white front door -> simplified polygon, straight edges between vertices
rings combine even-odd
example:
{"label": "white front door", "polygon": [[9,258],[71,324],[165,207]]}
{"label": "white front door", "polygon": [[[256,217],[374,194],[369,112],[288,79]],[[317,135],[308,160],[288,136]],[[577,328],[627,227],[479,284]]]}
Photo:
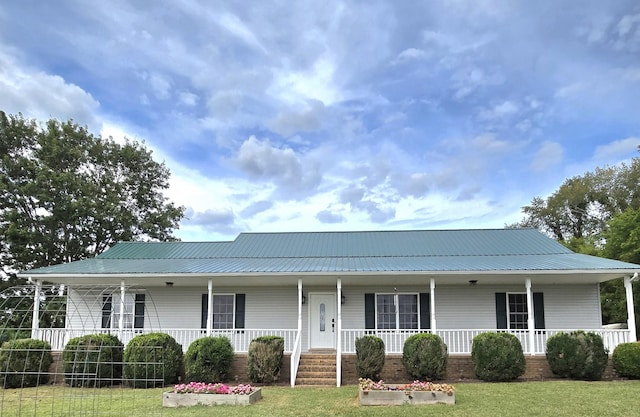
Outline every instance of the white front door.
{"label": "white front door", "polygon": [[335,349],[335,344],[337,327],[336,318],[336,297],[335,293],[309,293],[310,339],[310,349]]}

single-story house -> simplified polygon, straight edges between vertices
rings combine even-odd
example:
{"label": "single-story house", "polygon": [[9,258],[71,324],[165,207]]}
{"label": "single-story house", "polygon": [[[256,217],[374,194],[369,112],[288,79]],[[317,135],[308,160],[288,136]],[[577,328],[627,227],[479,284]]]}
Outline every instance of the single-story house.
{"label": "single-story house", "polygon": [[[451,355],[470,355],[473,336],[486,331],[508,331],[519,337],[526,355],[544,355],[547,338],[561,330],[585,330],[600,333],[611,352],[617,344],[636,340],[631,283],[638,275],[639,265],[575,253],[534,229],[500,229],[492,230],[430,230],[290,233],[243,233],[229,242],[124,242],[91,259],[25,271],[19,275],[36,283],[36,288],[44,282],[64,284],[68,292],[65,329],[42,329],[34,319],[33,336],[49,341],[54,349],[62,350],[69,337],[105,331],[115,334],[125,343],[137,334],[159,330],[170,334],[186,349],[191,342],[204,335],[228,335],[236,352],[247,352],[250,341],[260,335],[284,336],[291,386],[296,384],[302,353],[323,353],[335,359],[334,382],[340,386],[343,358],[355,353],[355,339],[369,333],[383,338],[388,355],[401,354],[405,338],[418,332],[434,332],[443,338]],[[628,326],[624,329],[609,329],[602,326],[599,283],[624,277],[628,310]]]}

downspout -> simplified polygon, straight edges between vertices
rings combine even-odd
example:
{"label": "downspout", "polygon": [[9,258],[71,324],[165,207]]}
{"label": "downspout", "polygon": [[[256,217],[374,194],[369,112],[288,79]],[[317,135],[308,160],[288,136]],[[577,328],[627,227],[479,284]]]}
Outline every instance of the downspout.
{"label": "downspout", "polygon": [[532,289],[531,279],[527,277],[525,285],[526,286],[527,308],[527,315],[528,317],[527,322],[528,336],[529,352],[531,356],[535,355],[535,340],[534,335],[535,327],[533,306]]}
{"label": "downspout", "polygon": [[342,309],[341,305],[342,295],[342,289],[341,278],[337,278],[337,321],[336,362],[336,383],[337,387],[341,387],[341,362],[342,340],[341,336],[342,326]]}
{"label": "downspout", "polygon": [[636,327],[635,314],[633,294],[632,286],[632,282],[636,281],[639,277],[636,271],[632,277],[624,277],[624,285],[626,294],[627,312],[628,315],[627,326],[629,330],[630,338],[630,342],[634,342],[637,341]]}
{"label": "downspout", "polygon": [[213,296],[212,291],[213,293],[212,281],[210,278],[208,281],[207,305],[206,331],[207,336],[211,335],[212,326],[213,304]]}
{"label": "downspout", "polygon": [[35,282],[33,305],[32,328],[32,333],[31,338],[34,339],[40,338],[38,337],[39,329],[40,304],[40,296],[42,283],[40,279]]}
{"label": "downspout", "polygon": [[436,334],[436,330],[437,330],[436,326],[435,303],[435,289],[436,287],[435,282],[435,278],[431,278],[430,281],[430,323],[431,333]]}

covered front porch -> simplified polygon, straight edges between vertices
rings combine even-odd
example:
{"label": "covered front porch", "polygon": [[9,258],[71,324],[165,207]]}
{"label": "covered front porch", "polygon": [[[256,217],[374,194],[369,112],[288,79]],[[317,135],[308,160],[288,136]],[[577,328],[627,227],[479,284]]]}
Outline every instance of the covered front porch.
{"label": "covered front porch", "polygon": [[[119,313],[113,316],[111,327],[91,326],[59,328],[39,328],[37,319],[32,322],[32,337],[48,341],[54,350],[62,350],[69,339],[86,334],[109,333],[116,335],[125,344],[139,333],[162,332],[172,335],[185,351],[193,341],[204,336],[223,336],[228,337],[237,353],[246,353],[252,340],[259,336],[274,335],[283,337],[285,344],[285,352],[290,359],[291,385],[295,385],[297,371],[302,353],[317,348],[335,352],[336,362],[336,384],[340,386],[343,355],[355,355],[355,340],[365,335],[374,335],[383,339],[387,355],[401,355],[404,342],[411,335],[422,332],[438,334],[447,346],[450,355],[470,355],[473,338],[478,334],[489,331],[509,332],[517,336],[521,343],[525,354],[533,356],[544,355],[548,338],[561,331],[584,330],[600,334],[610,353],[619,344],[636,340],[631,282],[632,276],[625,277],[628,314],[628,329],[607,329],[600,327],[536,328],[533,311],[534,285],[531,278],[509,277],[513,281],[521,283],[526,304],[526,328],[514,329],[493,327],[475,328],[439,328],[439,312],[444,310],[444,303],[438,301],[437,278],[414,277],[414,282],[409,284],[418,291],[427,290],[424,296],[428,298],[428,328],[404,328],[382,329],[377,325],[366,327],[366,320],[353,320],[362,312],[365,302],[355,301],[371,287],[363,288],[360,277],[345,279],[325,276],[320,278],[289,278],[289,282],[295,285],[295,292],[290,286],[286,302],[290,304],[288,326],[278,327],[272,326],[218,329],[214,328],[213,313],[205,315],[201,328],[164,327],[162,317],[158,317],[155,325],[148,319],[142,328],[133,328],[134,318],[127,323],[127,311],[136,309],[122,300],[128,300],[127,294],[139,291],[140,284],[130,285],[123,279],[115,292],[121,296],[110,308]],[[206,312],[213,312],[213,299],[217,286],[214,280],[208,279],[203,287],[207,290],[202,303],[207,305]],[[476,283],[469,283],[467,277],[458,277],[458,285],[477,290]],[[385,284],[389,276],[369,280],[372,286]],[[40,300],[41,284],[37,281],[33,300]],[[484,277],[483,283],[495,286],[496,278]],[[39,302],[34,304],[34,318],[38,315]],[[146,317],[153,309],[148,305],[144,308]],[[538,285],[550,285],[541,278]],[[346,320],[344,313],[346,306],[350,309]],[[153,293],[151,286],[146,286],[147,293]],[[291,320],[293,311],[297,313],[295,320]],[[456,287],[449,285],[448,292]],[[398,289],[390,286],[391,292]],[[270,312],[261,310],[263,315]],[[283,292],[281,288],[273,292]],[[447,279],[449,284],[455,280]],[[315,317],[313,311],[319,312]],[[508,281],[503,277],[502,282]]]}

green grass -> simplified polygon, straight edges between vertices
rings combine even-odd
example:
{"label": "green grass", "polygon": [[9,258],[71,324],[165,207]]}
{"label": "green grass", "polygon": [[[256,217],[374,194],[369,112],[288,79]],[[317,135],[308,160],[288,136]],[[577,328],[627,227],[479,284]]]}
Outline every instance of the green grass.
{"label": "green grass", "polygon": [[0,390],[0,416],[67,416],[84,415],[107,416],[281,416],[319,416],[323,415],[342,416],[499,416],[636,416],[640,411],[640,381],[591,382],[571,381],[551,381],[545,382],[510,383],[456,383],[456,406],[439,405],[415,406],[363,407],[358,404],[356,386],[348,386],[339,388],[263,387],[263,399],[248,407],[219,406],[170,409],[161,407],[161,389],[137,390],[120,388],[86,389],[63,387],[47,387]]}

